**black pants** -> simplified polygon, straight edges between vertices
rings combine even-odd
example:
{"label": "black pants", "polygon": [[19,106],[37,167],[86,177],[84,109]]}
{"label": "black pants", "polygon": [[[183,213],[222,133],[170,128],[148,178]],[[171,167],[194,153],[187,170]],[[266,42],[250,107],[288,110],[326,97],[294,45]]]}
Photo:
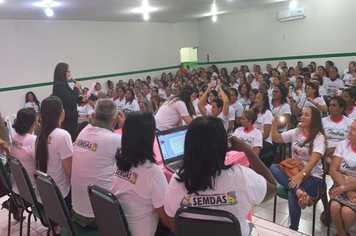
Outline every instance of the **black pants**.
{"label": "black pants", "polygon": [[273,150],[273,145],[271,143],[264,141],[263,142],[263,146],[260,152],[259,157],[260,157],[262,162],[269,168],[272,164],[274,158],[274,154],[272,151],[272,154],[267,156],[264,156],[268,153]]}
{"label": "black pants", "polygon": [[62,128],[69,132],[70,136],[71,134],[72,142],[76,142],[75,141],[77,137],[77,119],[75,120],[70,120],[66,119],[63,121]]}

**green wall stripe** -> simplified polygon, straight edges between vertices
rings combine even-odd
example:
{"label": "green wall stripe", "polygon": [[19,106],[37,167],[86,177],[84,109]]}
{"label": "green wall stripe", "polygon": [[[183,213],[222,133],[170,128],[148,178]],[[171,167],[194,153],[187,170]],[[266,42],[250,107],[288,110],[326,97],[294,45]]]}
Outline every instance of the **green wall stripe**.
{"label": "green wall stripe", "polygon": [[[309,55],[295,56],[279,57],[263,58],[253,59],[233,60],[225,61],[203,62],[198,62],[199,65],[224,64],[237,63],[255,62],[264,61],[270,61],[293,60],[309,59],[322,58],[326,58],[347,57],[356,56],[356,52],[351,52],[349,53],[341,53],[329,54]],[[106,78],[123,76],[142,73],[146,73],[163,70],[177,69],[181,66],[179,65],[175,66],[166,67],[151,69],[135,71],[119,73],[103,75],[95,76],[90,77],[76,78],[76,80],[81,81],[85,81]],[[26,89],[45,86],[49,86],[53,84],[53,82],[43,82],[45,83],[30,84],[10,87],[0,88],[0,92],[11,91],[15,90]]]}
{"label": "green wall stripe", "polygon": [[239,63],[265,61],[280,61],[285,60],[306,59],[325,58],[344,57],[356,56],[356,52],[353,52],[349,53],[345,53],[327,54],[311,55],[293,56],[281,57],[263,58],[253,59],[233,60],[225,61],[205,62],[199,62],[199,65],[205,65],[220,64]]}
{"label": "green wall stripe", "polygon": [[[76,78],[77,81],[85,81],[98,79],[114,77],[129,75],[143,73],[147,73],[157,71],[175,69],[177,69],[181,66],[179,65],[175,66],[166,67],[151,69],[136,71],[127,72],[111,74],[95,76],[90,77]],[[31,84],[16,86],[10,87],[0,88],[0,92],[11,91],[16,90],[33,88],[37,87],[48,86],[53,85],[53,82],[45,82],[43,83]]]}

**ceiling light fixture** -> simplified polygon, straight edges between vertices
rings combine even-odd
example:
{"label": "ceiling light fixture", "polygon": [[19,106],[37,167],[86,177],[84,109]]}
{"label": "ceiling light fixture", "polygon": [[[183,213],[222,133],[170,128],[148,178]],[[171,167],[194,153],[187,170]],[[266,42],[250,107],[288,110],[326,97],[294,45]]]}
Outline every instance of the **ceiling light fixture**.
{"label": "ceiling light fixture", "polygon": [[295,9],[296,8],[298,3],[297,2],[296,0],[292,0],[290,3],[290,7],[291,9]]}
{"label": "ceiling light fixture", "polygon": [[143,15],[143,19],[147,21],[149,19],[149,15],[146,11]]}
{"label": "ceiling light fixture", "polygon": [[217,20],[217,16],[215,15],[213,15],[212,20],[214,22],[218,21]]}
{"label": "ceiling light fixture", "polygon": [[54,14],[52,9],[48,7],[49,8],[46,8],[45,12],[48,17],[52,17],[53,15]]}
{"label": "ceiling light fixture", "polygon": [[4,0],[0,0],[0,4],[4,3]]}
{"label": "ceiling light fixture", "polygon": [[212,8],[212,14],[215,15],[217,14],[217,7],[215,2],[214,1]]}

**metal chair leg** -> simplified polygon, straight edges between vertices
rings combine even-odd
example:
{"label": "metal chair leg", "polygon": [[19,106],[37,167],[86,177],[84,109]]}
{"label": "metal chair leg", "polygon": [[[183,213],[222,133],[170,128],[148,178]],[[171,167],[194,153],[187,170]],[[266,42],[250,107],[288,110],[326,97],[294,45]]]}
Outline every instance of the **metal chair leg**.
{"label": "metal chair leg", "polygon": [[273,223],[275,223],[276,219],[276,212],[277,198],[277,194],[274,199],[274,203],[273,218]]}
{"label": "metal chair leg", "polygon": [[27,235],[30,236],[30,228],[31,230],[30,226],[31,222],[31,218],[32,212],[30,212],[28,216],[28,220],[27,231]]}
{"label": "metal chair leg", "polygon": [[23,218],[24,210],[22,209],[20,217],[20,234],[18,235],[22,236],[23,224],[24,218],[23,220],[24,216]]}
{"label": "metal chair leg", "polygon": [[312,232],[312,236],[316,235],[315,234],[315,222],[316,208],[316,203],[314,203],[313,206],[313,217]]}
{"label": "metal chair leg", "polygon": [[9,207],[8,220],[8,236],[10,236],[11,226],[11,210],[10,212],[11,206],[11,201],[9,201],[10,203]]}

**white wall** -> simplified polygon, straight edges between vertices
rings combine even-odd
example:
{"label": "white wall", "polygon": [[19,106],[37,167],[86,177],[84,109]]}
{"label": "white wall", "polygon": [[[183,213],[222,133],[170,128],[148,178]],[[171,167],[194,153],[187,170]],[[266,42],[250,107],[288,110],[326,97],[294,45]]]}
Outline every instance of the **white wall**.
{"label": "white wall", "polygon": [[[298,0],[298,6],[307,6],[307,17],[302,20],[291,21],[282,23],[277,20],[277,12],[281,10],[285,10],[289,9],[289,1],[251,9],[243,10],[233,13],[219,15],[216,22],[212,22],[211,17],[205,18],[198,20],[199,24],[199,62],[206,62],[207,58],[206,54],[210,54],[210,61],[219,61],[264,58],[288,56],[299,56],[304,55],[334,53],[356,52],[356,46],[352,39],[356,38],[356,33],[354,24],[356,17],[354,10],[356,7],[356,1],[352,0]],[[333,60],[346,67],[351,58],[343,59],[337,58]],[[264,67],[266,63],[260,63]]]}
{"label": "white wall", "polygon": [[[0,88],[54,81],[53,76],[55,65],[60,62],[65,62],[69,64],[73,78],[78,78],[166,67],[180,64],[180,48],[198,46],[198,22],[194,21],[174,24],[109,22],[69,21],[4,20],[0,20],[1,35],[0,40]],[[40,101],[51,94],[52,86],[34,88],[4,92],[0,92],[1,110],[3,116],[10,113],[16,113],[24,104],[26,91],[34,90]],[[130,79],[145,78],[148,74],[152,76],[160,76],[162,71],[111,78],[82,82],[83,86],[89,86],[93,81],[98,81],[104,84],[109,79],[117,82],[120,78],[126,80]],[[181,32],[185,32],[183,38]]]}

